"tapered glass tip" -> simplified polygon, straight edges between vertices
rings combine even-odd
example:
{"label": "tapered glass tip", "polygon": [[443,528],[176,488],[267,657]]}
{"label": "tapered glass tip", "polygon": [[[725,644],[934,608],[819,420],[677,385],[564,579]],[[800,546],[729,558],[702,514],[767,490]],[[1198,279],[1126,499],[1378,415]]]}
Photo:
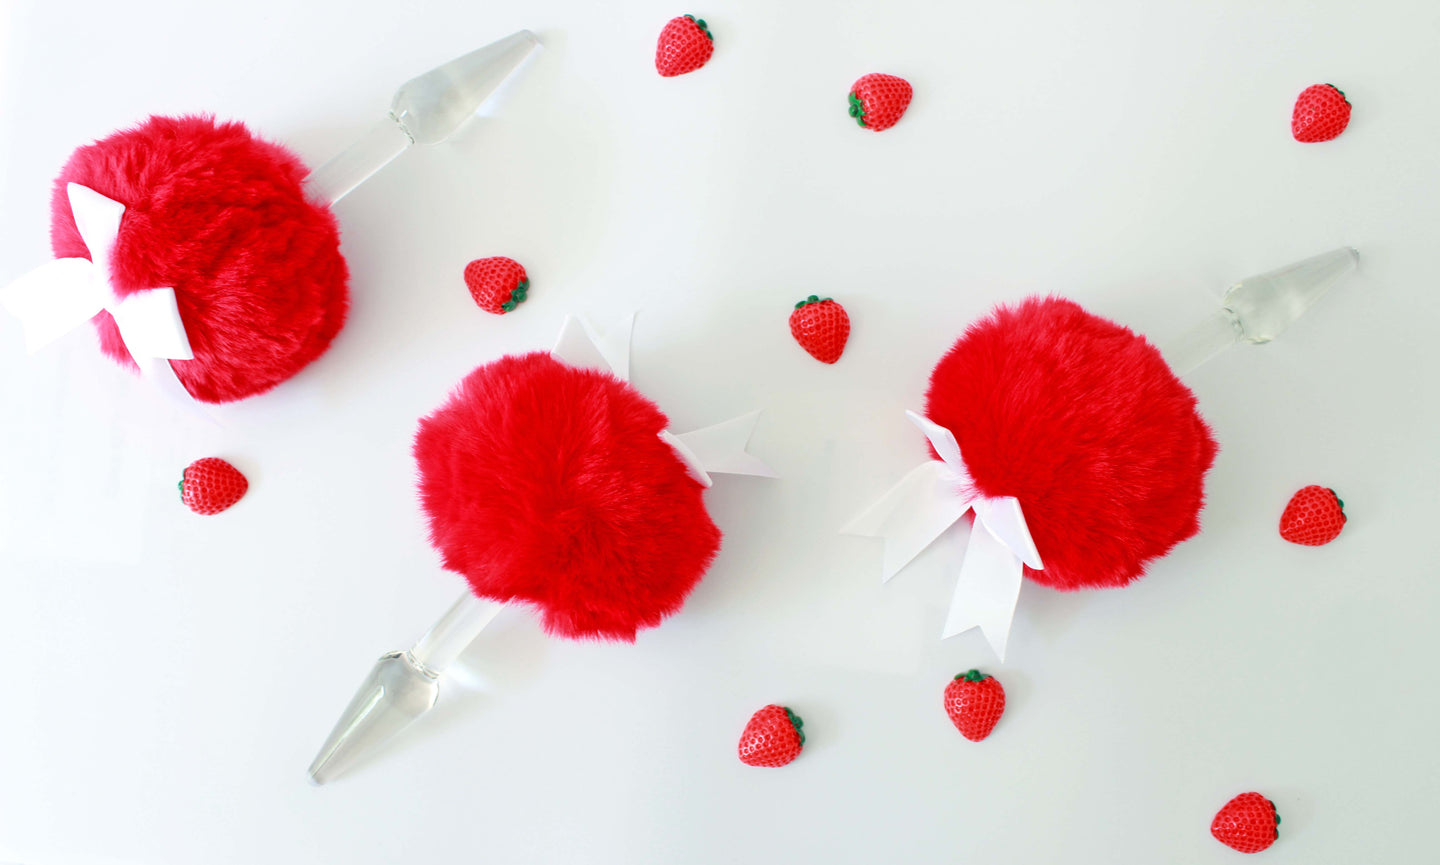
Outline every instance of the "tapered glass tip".
{"label": "tapered glass tip", "polygon": [[1334,286],[1357,269],[1358,251],[1350,247],[1342,247],[1266,273],[1244,279],[1228,288],[1221,305],[1237,318],[1244,340],[1253,343],[1269,342],[1278,336]]}
{"label": "tapered glass tip", "polygon": [[409,652],[392,652],[379,659],[344,712],[309,768],[308,773],[313,784],[322,785],[338,777],[354,765],[362,756],[389,739],[433,706],[438,695],[437,676],[416,662]]}
{"label": "tapered glass tip", "polygon": [[540,44],[538,38],[529,30],[523,30],[457,58],[407,82],[395,93],[390,113],[415,142],[425,144],[439,143],[448,137],[489,98]]}

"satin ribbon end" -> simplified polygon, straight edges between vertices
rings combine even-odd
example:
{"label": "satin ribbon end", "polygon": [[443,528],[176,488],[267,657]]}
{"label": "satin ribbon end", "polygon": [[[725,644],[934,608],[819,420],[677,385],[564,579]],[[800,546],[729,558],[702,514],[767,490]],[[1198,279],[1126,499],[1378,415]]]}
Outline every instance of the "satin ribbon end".
{"label": "satin ribbon end", "polygon": [[987,628],[982,624],[975,622],[967,624],[947,621],[941,635],[942,640],[947,639],[978,628],[999,661],[1004,662],[1008,643],[1008,628],[997,631]]}

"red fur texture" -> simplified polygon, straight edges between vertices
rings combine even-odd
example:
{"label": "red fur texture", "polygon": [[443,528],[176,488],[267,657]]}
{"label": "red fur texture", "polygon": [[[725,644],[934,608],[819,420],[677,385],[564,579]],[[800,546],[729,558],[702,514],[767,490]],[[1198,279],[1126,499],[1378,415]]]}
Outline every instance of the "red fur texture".
{"label": "red fur texture", "polygon": [[1209,429],[1197,412],[1194,394],[1176,378],[1156,348],[1125,327],[1090,314],[1070,300],[1032,297],[1013,307],[1002,306],[972,325],[934,369],[927,398],[927,416],[954,432],[978,491],[987,496],[1014,496],[1019,500],[1045,569],[1024,571],[1034,581],[1062,590],[1123,586],[1142,575],[1146,565],[1198,531],[1204,479],[1217,450]]}
{"label": "red fur texture", "polygon": [[[173,287],[195,358],[170,362],[178,378],[195,399],[212,404],[237,400],[266,391],[291,376],[324,352],[343,324],[348,308],[346,265],[340,253],[337,223],[327,206],[308,199],[302,185],[308,170],[291,151],[253,136],[243,124],[193,117],[156,117],[75,151],[56,180],[51,205],[51,244],[56,257],[90,257],[70,211],[66,185],[75,181],[126,206],[112,260],[111,281],[120,295],[153,287]],[[123,364],[134,366],[111,316],[104,311],[94,318],[103,353]]]}
{"label": "red fur texture", "polygon": [[470,372],[442,407],[421,421],[414,445],[422,503],[429,519],[431,538],[446,567],[465,576],[476,593],[498,601],[527,601],[540,609],[546,631],[562,636],[633,641],[639,628],[652,627],[677,610],[710,565],[722,538],[703,505],[702,488],[658,434],[669,425],[659,408],[627,384],[607,374],[570,367],[542,352],[502,358]]}

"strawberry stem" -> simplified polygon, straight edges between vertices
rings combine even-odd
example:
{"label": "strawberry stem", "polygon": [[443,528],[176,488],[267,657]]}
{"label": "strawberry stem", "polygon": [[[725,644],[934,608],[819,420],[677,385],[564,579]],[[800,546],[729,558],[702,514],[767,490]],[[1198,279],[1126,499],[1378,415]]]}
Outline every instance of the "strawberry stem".
{"label": "strawberry stem", "polygon": [[704,35],[713,42],[713,36],[708,29],[708,26],[704,19],[699,19],[692,15],[688,14],[683,16],[695,23]]}
{"label": "strawberry stem", "polygon": [[990,678],[976,669],[972,669],[964,673],[954,676],[955,680],[963,680],[971,682],[978,682]]}
{"label": "strawberry stem", "polygon": [[787,707],[782,707],[786,713],[788,719],[794,728],[799,738],[800,745],[803,749],[805,742],[805,735],[802,729],[804,721]]}
{"label": "strawberry stem", "polygon": [[867,126],[864,120],[865,112],[863,103],[855,92],[851,91],[848,96],[849,102],[849,113],[852,118],[856,119],[857,123],[863,127]]}
{"label": "strawberry stem", "polygon": [[821,298],[813,294],[795,305],[795,309],[800,309],[809,304],[828,302],[833,299],[831,297]]}

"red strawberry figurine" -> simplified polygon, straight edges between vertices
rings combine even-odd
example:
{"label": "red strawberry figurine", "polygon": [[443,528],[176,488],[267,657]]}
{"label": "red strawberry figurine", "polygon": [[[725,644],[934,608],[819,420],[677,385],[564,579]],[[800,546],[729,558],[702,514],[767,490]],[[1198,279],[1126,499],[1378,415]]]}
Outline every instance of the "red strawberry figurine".
{"label": "red strawberry figurine", "polygon": [[1246,792],[1233,798],[1216,814],[1211,826],[1211,834],[1222,843],[1242,853],[1257,853],[1271,846],[1278,837],[1278,829],[1281,819],[1273,803],[1257,792]]}
{"label": "red strawberry figurine", "polygon": [[241,499],[248,489],[248,480],[234,466],[221,459],[212,457],[195,460],[184,470],[179,486],[182,501],[195,513],[203,515],[214,515],[229,508]]}
{"label": "red strawberry figurine", "polygon": [[779,767],[788,764],[800,755],[804,744],[803,721],[786,707],[770,704],[757,711],[746,725],[738,747],[739,759],[748,765],[763,767]]}
{"label": "red strawberry figurine", "polygon": [[506,257],[491,257],[472,261],[465,268],[464,279],[472,297],[478,306],[488,312],[502,315],[513,310],[527,298],[529,283],[525,269],[518,262]]}
{"label": "red strawberry figurine", "polygon": [[687,14],[673,19],[666,24],[659,37],[655,59],[656,68],[661,76],[672,77],[684,74],[700,68],[707,63],[713,53],[713,38],[705,21]]}
{"label": "red strawberry figurine", "polygon": [[1282,515],[1279,529],[1281,537],[1293,543],[1311,546],[1319,546],[1331,542],[1341,533],[1347,520],[1343,510],[1344,503],[1333,490],[1316,485],[1310,485],[1301,489],[1291,498]]}
{"label": "red strawberry figurine", "polygon": [[789,319],[790,329],[793,337],[810,355],[826,364],[833,364],[840,358],[847,342],[850,330],[849,318],[843,307],[832,299],[812,295],[797,304]]}
{"label": "red strawberry figurine", "polygon": [[849,113],[860,126],[875,131],[881,131],[889,128],[899,121],[911,101],[913,90],[908,81],[893,75],[872,73],[861,77],[853,84],[849,94]]}
{"label": "red strawberry figurine", "polygon": [[1337,137],[1347,128],[1351,113],[1351,105],[1342,91],[1330,84],[1318,84],[1307,88],[1297,97],[1292,116],[1292,135],[1298,142],[1309,143],[1328,141]]}
{"label": "red strawberry figurine", "polygon": [[1004,689],[997,679],[973,669],[955,677],[947,686],[944,693],[944,703],[946,711],[954,725],[965,738],[978,742],[989,736],[1003,714],[1005,703]]}

